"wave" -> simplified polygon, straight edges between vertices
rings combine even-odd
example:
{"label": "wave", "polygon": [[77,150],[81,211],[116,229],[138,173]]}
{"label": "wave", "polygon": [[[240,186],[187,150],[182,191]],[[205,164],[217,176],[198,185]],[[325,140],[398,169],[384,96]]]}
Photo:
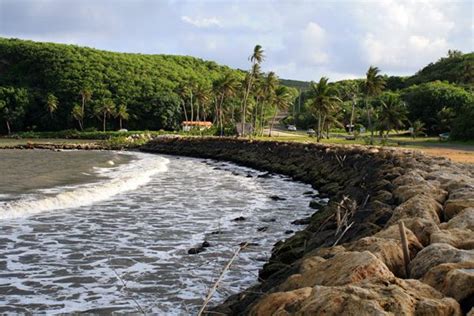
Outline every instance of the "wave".
{"label": "wave", "polygon": [[150,181],[153,175],[166,171],[169,160],[165,158],[154,155],[136,153],[132,154],[138,159],[114,168],[95,168],[95,172],[106,179],[98,182],[72,187],[65,187],[53,188],[53,195],[43,195],[32,197],[27,197],[0,205],[0,219],[5,219],[23,217],[32,215],[51,210],[73,208],[89,205],[105,200],[109,199],[115,195],[128,191],[134,190],[144,185]]}

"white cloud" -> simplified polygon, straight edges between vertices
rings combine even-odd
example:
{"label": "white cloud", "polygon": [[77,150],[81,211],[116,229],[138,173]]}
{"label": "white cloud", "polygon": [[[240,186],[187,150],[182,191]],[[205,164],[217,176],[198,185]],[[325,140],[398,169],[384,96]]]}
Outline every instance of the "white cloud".
{"label": "white cloud", "polygon": [[215,26],[221,27],[221,23],[216,17],[204,18],[194,18],[187,16],[181,16],[181,20],[196,27],[201,28],[205,28]]}
{"label": "white cloud", "polygon": [[324,64],[329,61],[329,56],[324,50],[327,40],[326,32],[321,26],[314,22],[309,22],[306,27],[301,34],[301,47],[296,49],[300,49],[306,62],[313,65]]}
{"label": "white cloud", "polygon": [[423,66],[428,63],[433,61],[446,54],[447,50],[451,48],[450,36],[455,28],[455,17],[450,16],[453,12],[445,10],[446,2],[434,1],[383,0],[378,2],[370,2],[371,6],[366,6],[358,10],[356,16],[362,30],[360,48],[368,63],[391,69],[411,69]]}

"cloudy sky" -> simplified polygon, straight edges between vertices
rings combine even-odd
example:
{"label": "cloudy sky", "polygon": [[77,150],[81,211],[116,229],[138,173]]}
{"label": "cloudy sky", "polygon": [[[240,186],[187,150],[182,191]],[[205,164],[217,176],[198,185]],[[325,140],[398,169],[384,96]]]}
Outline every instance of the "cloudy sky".
{"label": "cloudy sky", "polygon": [[83,45],[112,51],[190,55],[239,68],[249,68],[247,58],[256,43],[261,44],[266,52],[264,70],[275,70],[282,78],[314,80],[324,75],[333,80],[362,77],[369,65],[376,65],[385,73],[396,75],[412,74],[421,67],[445,55],[449,49],[457,49],[464,52],[473,51],[474,11],[472,0],[349,0],[314,0],[310,1],[296,0],[277,1],[257,0],[252,1],[214,0],[196,1],[168,0],[0,0],[0,36]]}

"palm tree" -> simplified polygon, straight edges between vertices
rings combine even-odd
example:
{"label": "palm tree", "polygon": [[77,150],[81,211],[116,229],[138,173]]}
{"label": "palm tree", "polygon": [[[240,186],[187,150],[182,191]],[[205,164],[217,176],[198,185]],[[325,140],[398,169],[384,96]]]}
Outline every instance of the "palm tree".
{"label": "palm tree", "polygon": [[257,77],[260,71],[260,65],[263,61],[265,57],[264,56],[264,51],[260,45],[255,45],[253,53],[249,58],[252,64],[251,70],[246,81],[246,91],[245,89],[241,110],[241,120],[242,136],[245,136],[245,124],[248,98],[250,93],[253,82],[253,79]]}
{"label": "palm tree", "polygon": [[287,87],[285,86],[280,86],[275,90],[274,101],[274,107],[275,105],[274,113],[270,127],[269,132],[269,137],[271,137],[272,131],[274,124],[276,116],[279,110],[283,110],[287,109],[292,100],[292,96]]}
{"label": "palm tree", "polygon": [[118,107],[116,112],[115,113],[115,118],[116,116],[119,120],[119,129],[122,129],[122,121],[124,120],[128,120],[129,116],[128,110],[126,105],[124,104],[120,104]]}
{"label": "palm tree", "polygon": [[373,144],[373,140],[374,132],[373,126],[371,118],[371,107],[367,99],[372,98],[377,96],[381,93],[385,86],[385,80],[381,74],[380,76],[380,69],[374,66],[370,66],[366,74],[365,88],[367,97],[366,102],[367,114],[368,122],[371,133],[370,143]]}
{"label": "palm tree", "polygon": [[57,97],[53,94],[52,93],[48,93],[47,98],[46,107],[50,115],[50,116],[52,120],[53,114],[57,109],[58,107],[58,101]]}
{"label": "palm tree", "polygon": [[85,108],[86,102],[89,102],[92,98],[92,92],[89,88],[85,87],[80,92],[81,99],[82,103],[81,110],[82,108],[82,115],[81,124],[80,124],[83,128],[84,124],[84,118]]}
{"label": "palm tree", "polygon": [[404,104],[397,95],[390,93],[386,97],[381,99],[381,106],[379,110],[378,121],[380,131],[382,135],[385,130],[387,137],[390,130],[394,129],[396,130],[401,129],[404,125],[404,123],[407,119],[406,115],[407,111]]}
{"label": "palm tree", "polygon": [[414,140],[417,136],[423,135],[426,135],[426,131],[425,124],[419,120],[416,120],[412,125],[412,130],[413,128],[412,136]]}
{"label": "palm tree", "polygon": [[115,111],[115,105],[112,99],[104,99],[102,102],[98,103],[94,110],[96,116],[100,118],[102,120],[103,126],[103,131],[106,131],[106,119],[110,116],[114,115]]}
{"label": "palm tree", "polygon": [[264,122],[264,117],[265,107],[267,104],[271,104],[274,98],[276,89],[277,89],[279,82],[278,78],[274,72],[269,72],[263,81],[262,86],[264,97],[264,99],[261,105],[260,119],[261,125],[261,132],[263,136]]}
{"label": "palm tree", "polygon": [[315,114],[316,114],[318,119],[317,136],[317,142],[319,142],[321,138],[321,132],[325,121],[327,116],[330,115],[337,105],[342,102],[337,96],[336,90],[328,84],[328,77],[322,77],[319,82],[315,84],[313,81],[311,84],[311,93],[313,94],[313,98],[310,101],[310,106]]}
{"label": "palm tree", "polygon": [[81,132],[83,129],[83,125],[84,113],[82,109],[81,105],[77,104],[73,107],[71,114],[73,118],[78,122]]}
{"label": "palm tree", "polygon": [[183,108],[184,118],[185,116],[185,121],[188,121],[187,111],[186,107],[186,103],[185,101],[187,94],[187,88],[183,85],[179,85],[176,89],[175,91],[178,95],[180,98],[180,102]]}
{"label": "palm tree", "polygon": [[225,99],[234,95],[236,91],[238,85],[238,81],[229,71],[221,78],[215,82],[215,89],[218,96],[218,103],[216,113],[218,124],[220,128],[220,135],[223,136],[224,115],[223,114],[223,106]]}
{"label": "palm tree", "polygon": [[196,120],[199,121],[200,119],[200,110],[202,107],[202,111],[205,115],[206,104],[207,105],[211,97],[211,93],[210,89],[203,84],[197,84],[196,89],[195,96],[197,104],[196,115]]}

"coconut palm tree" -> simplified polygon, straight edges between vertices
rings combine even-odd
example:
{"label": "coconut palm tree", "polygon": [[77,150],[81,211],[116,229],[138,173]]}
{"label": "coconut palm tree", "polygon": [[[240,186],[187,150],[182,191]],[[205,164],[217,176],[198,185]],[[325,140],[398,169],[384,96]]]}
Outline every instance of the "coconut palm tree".
{"label": "coconut palm tree", "polygon": [[413,130],[412,135],[413,139],[414,139],[418,136],[422,135],[426,135],[426,131],[425,124],[419,120],[415,120],[417,121],[413,122],[412,127]]}
{"label": "coconut palm tree", "polygon": [[53,114],[57,109],[59,103],[57,98],[54,94],[50,93],[48,93],[46,103],[46,107],[50,115],[50,116],[52,120]]}
{"label": "coconut palm tree", "polygon": [[115,115],[115,117],[119,119],[119,129],[122,129],[122,121],[125,120],[125,121],[128,120],[129,116],[128,110],[126,105],[124,104],[120,104],[117,109],[118,110],[114,113]]}
{"label": "coconut palm tree", "polygon": [[115,105],[112,99],[107,98],[97,104],[94,110],[95,115],[102,120],[103,126],[103,131],[106,131],[106,122],[107,118],[114,115],[115,111]]}
{"label": "coconut palm tree", "polygon": [[365,88],[366,92],[366,105],[368,122],[371,133],[370,143],[373,144],[373,140],[374,132],[373,125],[371,117],[371,106],[368,101],[368,99],[378,96],[383,90],[385,86],[385,80],[381,74],[380,76],[380,69],[374,66],[370,66],[366,74]]}
{"label": "coconut palm tree", "polygon": [[331,112],[334,111],[337,105],[342,102],[337,96],[337,91],[333,87],[328,84],[328,77],[322,77],[318,83],[311,82],[311,91],[312,97],[310,100],[310,105],[311,109],[315,115],[317,115],[318,122],[317,133],[317,142],[319,142],[321,138],[321,133],[324,126],[324,122],[327,116],[331,115]]}
{"label": "coconut palm tree", "polygon": [[223,136],[224,115],[224,111],[223,106],[225,99],[234,95],[238,86],[238,81],[236,77],[231,74],[233,73],[228,72],[222,77],[216,81],[214,85],[216,93],[218,97],[217,107],[216,112],[217,120],[220,130],[220,135]]}
{"label": "coconut palm tree", "polygon": [[245,136],[245,124],[247,107],[248,99],[254,79],[259,76],[260,70],[260,65],[263,61],[265,57],[264,52],[261,45],[255,45],[253,53],[249,58],[252,64],[251,70],[248,74],[248,77],[245,82],[246,90],[245,90],[242,104],[241,109],[241,120],[242,136]]}
{"label": "coconut palm tree", "polygon": [[279,84],[279,80],[275,73],[273,72],[269,72],[265,78],[263,80],[262,86],[264,97],[263,101],[261,105],[260,119],[261,125],[261,132],[263,136],[264,122],[264,117],[265,109],[266,105],[271,104],[275,95],[275,92]]}
{"label": "coconut palm tree", "polygon": [[83,125],[84,113],[80,104],[75,104],[72,109],[71,116],[78,122],[81,132],[83,129]]}
{"label": "coconut palm tree", "polygon": [[378,121],[379,129],[382,135],[385,130],[387,137],[390,130],[394,129],[397,130],[401,129],[404,125],[404,123],[407,119],[406,115],[407,111],[404,104],[397,95],[390,93],[380,100],[381,105],[379,109]]}
{"label": "coconut palm tree", "polygon": [[85,107],[86,103],[90,101],[92,98],[92,92],[89,88],[85,87],[80,91],[81,101],[82,102],[81,105],[82,113],[81,126],[84,126],[84,119]]}
{"label": "coconut palm tree", "polygon": [[274,103],[274,114],[272,118],[272,122],[270,126],[269,133],[269,137],[271,137],[272,131],[275,121],[275,119],[279,111],[287,109],[290,104],[291,104],[292,100],[292,94],[291,94],[286,86],[279,86],[275,91],[273,103]]}
{"label": "coconut palm tree", "polygon": [[206,108],[206,107],[211,97],[211,92],[209,88],[203,84],[199,84],[196,86],[195,99],[197,104],[196,115],[196,120],[199,121],[200,119],[200,110],[203,110],[202,111],[205,116]]}

